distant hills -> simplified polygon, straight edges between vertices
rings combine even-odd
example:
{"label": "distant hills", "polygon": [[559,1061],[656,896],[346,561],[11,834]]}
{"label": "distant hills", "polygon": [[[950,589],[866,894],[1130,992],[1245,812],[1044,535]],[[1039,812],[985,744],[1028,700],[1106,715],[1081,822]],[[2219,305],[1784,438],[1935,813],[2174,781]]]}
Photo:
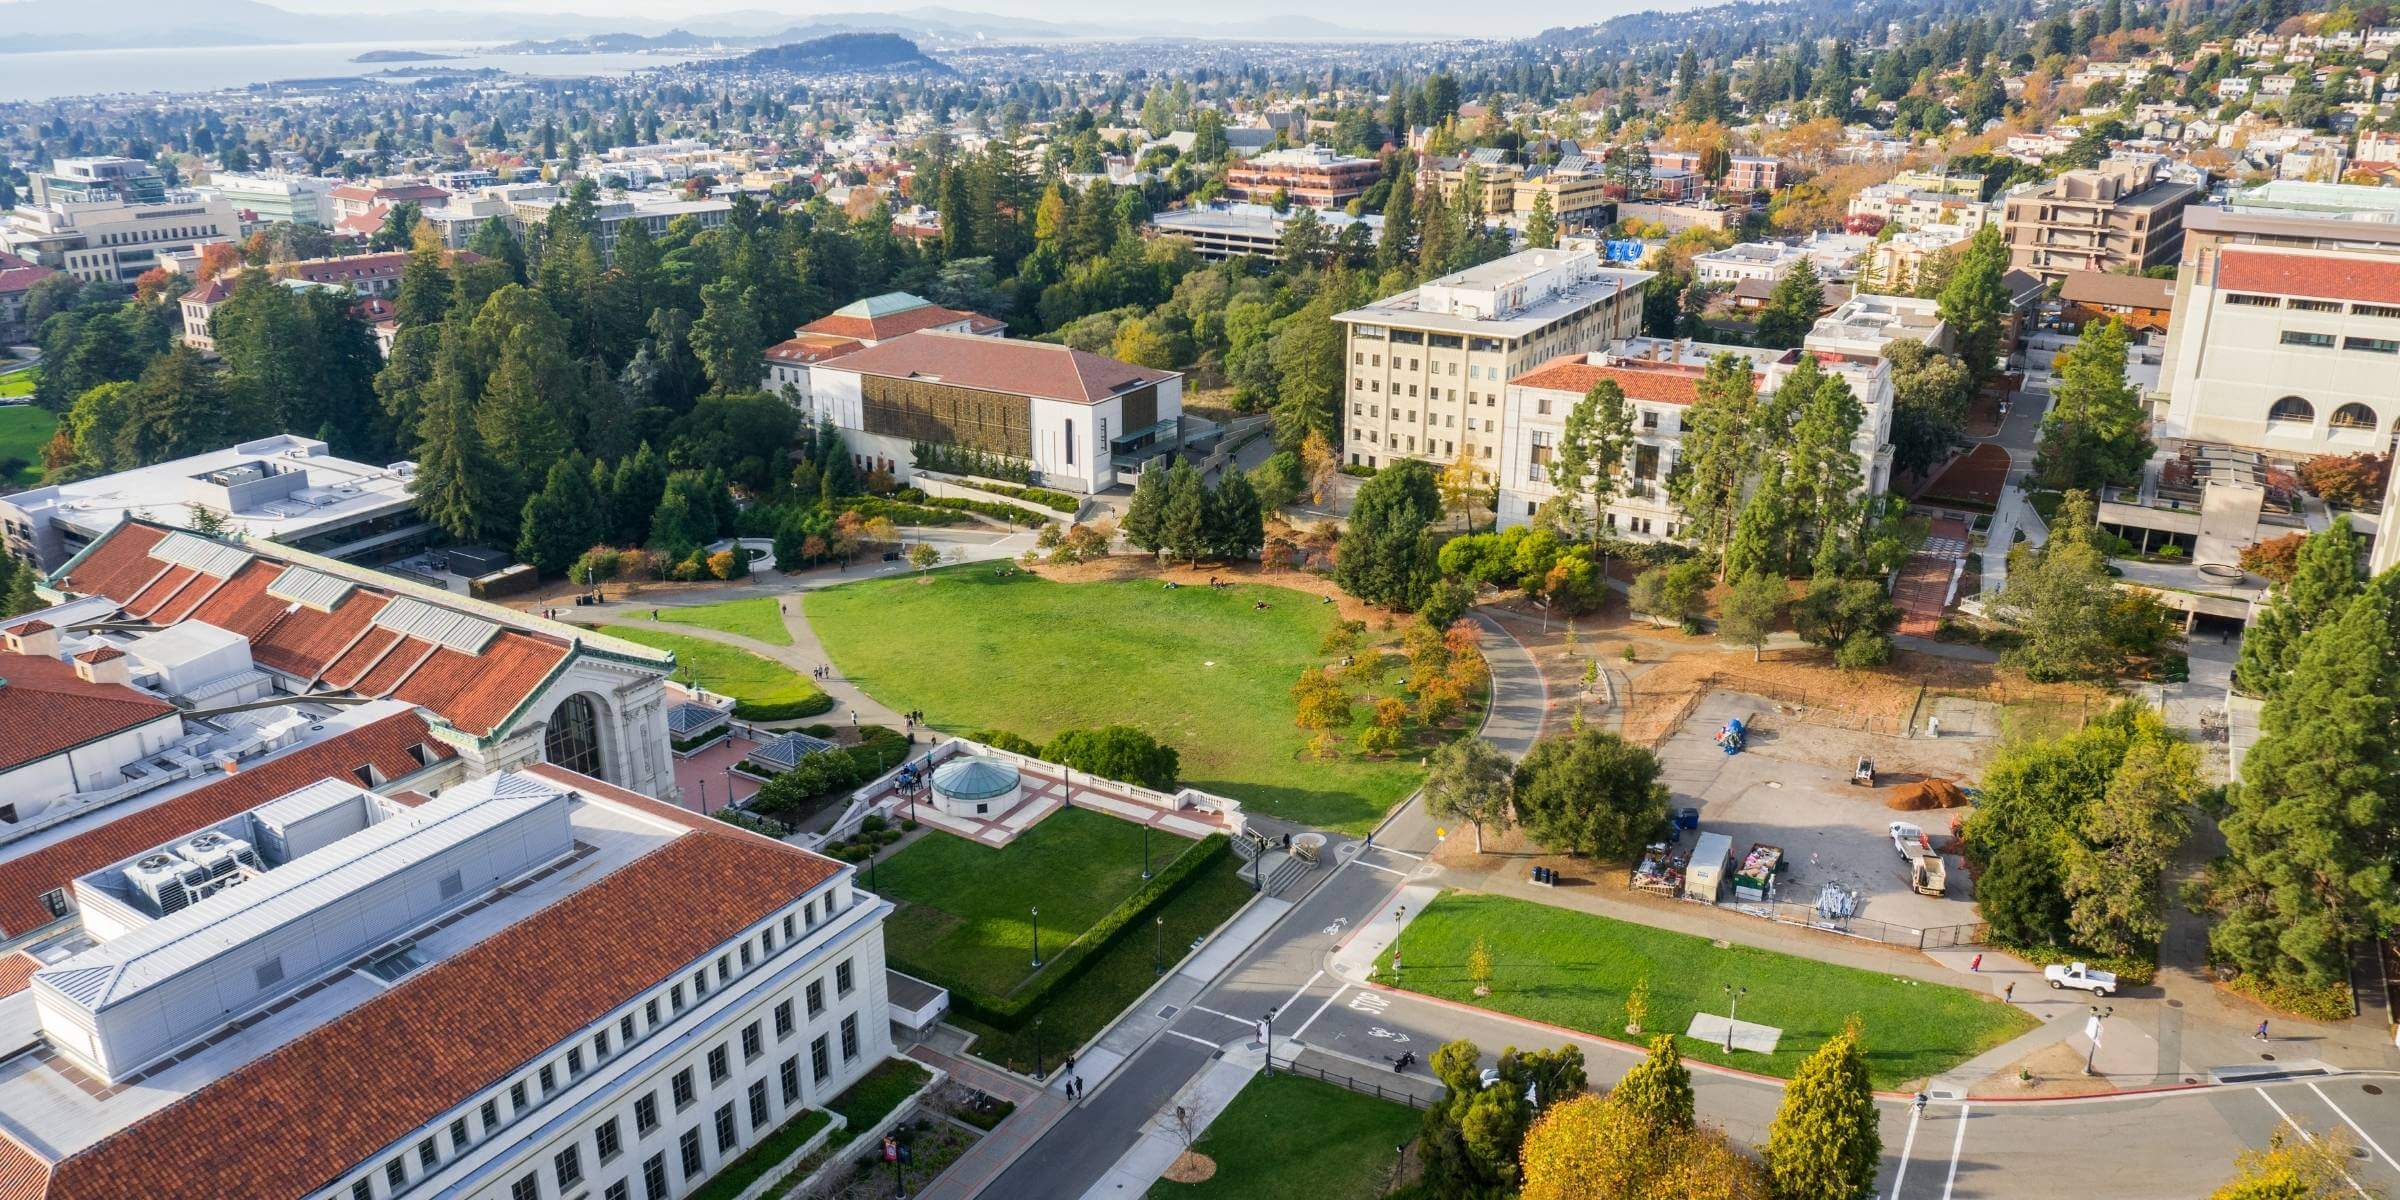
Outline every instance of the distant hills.
{"label": "distant hills", "polygon": [[908,74],[953,74],[952,69],[922,54],[915,42],[890,33],[841,33],[759,50],[739,58],[714,62],[709,65],[720,70],[785,71],[800,74],[881,73]]}

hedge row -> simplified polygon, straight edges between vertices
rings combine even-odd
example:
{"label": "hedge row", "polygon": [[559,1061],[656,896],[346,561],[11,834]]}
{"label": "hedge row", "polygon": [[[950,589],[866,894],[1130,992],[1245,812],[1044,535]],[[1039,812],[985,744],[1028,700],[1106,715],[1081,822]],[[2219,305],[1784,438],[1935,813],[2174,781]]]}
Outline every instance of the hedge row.
{"label": "hedge row", "polygon": [[825,712],[834,707],[834,698],[820,692],[808,697],[782,702],[736,701],[733,712],[735,716],[756,721],[776,721],[796,719]]}
{"label": "hedge row", "polygon": [[1993,947],[2015,955],[2039,967],[2047,964],[2081,962],[2094,969],[2108,971],[2116,976],[2122,985],[2146,986],[2154,982],[2157,970],[2156,950],[2147,955],[2102,955],[2060,946],[2021,946],[1994,939],[1989,944]]}
{"label": "hedge row", "polygon": [[[1078,978],[1099,956],[1142,926],[1143,920],[1230,853],[1230,839],[1224,834],[1210,834],[1154,875],[1152,879],[1051,959],[1050,964],[1026,989],[1004,998],[939,977],[931,980],[949,989],[953,1010],[1001,1029],[1016,1030],[1057,991]],[[911,966],[911,973],[932,976]]]}
{"label": "hedge row", "polygon": [[973,512],[1006,522],[1029,526],[1039,526],[1051,520],[1050,516],[1013,504],[959,497],[937,497],[928,497],[926,505],[935,509]]}
{"label": "hedge row", "polygon": [[975,480],[967,484],[979,490],[1039,504],[1070,516],[1080,511],[1081,503],[1076,497],[1050,489],[1038,487],[1025,487]]}
{"label": "hedge row", "polygon": [[2320,989],[2274,983],[2256,975],[2243,975],[2227,982],[2226,987],[2267,1007],[2307,1019],[2325,1022],[2346,1021],[2356,1014],[2351,985],[2345,981]]}
{"label": "hedge row", "polygon": [[840,511],[855,511],[862,519],[882,516],[902,526],[951,525],[965,523],[969,518],[960,513],[923,504],[906,502],[871,496],[857,496],[840,499],[831,507]]}

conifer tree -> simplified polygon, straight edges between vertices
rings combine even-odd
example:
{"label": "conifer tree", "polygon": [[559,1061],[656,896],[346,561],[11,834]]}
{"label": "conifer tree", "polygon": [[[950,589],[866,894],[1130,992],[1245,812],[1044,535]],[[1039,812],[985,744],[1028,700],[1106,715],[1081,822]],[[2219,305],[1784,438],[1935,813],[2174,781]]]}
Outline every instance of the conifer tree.
{"label": "conifer tree", "polygon": [[1210,548],[1207,488],[1188,460],[1179,457],[1167,474],[1165,485],[1165,499],[1160,513],[1159,552],[1166,557],[1183,558],[1194,563]]}
{"label": "conifer tree", "polygon": [[1871,1192],[1882,1146],[1871,1083],[1860,1043],[1860,1029],[1855,1019],[1803,1061],[1793,1076],[1770,1130],[1765,1152],[1772,1194],[1778,1200],[1854,1200]]}
{"label": "conifer tree", "polygon": [[419,512],[429,523],[463,542],[487,542],[501,537],[516,514],[511,504],[513,487],[483,441],[469,398],[452,382],[436,383],[418,429],[417,470],[410,486]]}
{"label": "conifer tree", "polygon": [[2321,623],[2339,614],[2360,587],[2359,563],[2362,547],[2348,515],[2337,516],[2328,528],[2304,538],[2296,555],[2293,578],[2276,590],[2268,606],[2245,632],[2234,680],[2246,694],[2271,699],[2290,670],[2297,664],[2301,640]]}
{"label": "conifer tree", "polygon": [[1675,1036],[1663,1033],[1652,1039],[1647,1057],[1633,1067],[1607,1095],[1610,1102],[1626,1108],[1654,1125],[1689,1131],[1695,1124],[1695,1101],[1689,1069],[1683,1063]]}
{"label": "conifer tree", "polygon": [[1760,345],[1779,348],[1797,347],[1815,324],[1823,304],[1823,285],[1811,263],[1804,258],[1792,267],[1775,285],[1757,323],[1756,336]]}
{"label": "conifer tree", "polygon": [[1122,526],[1123,533],[1129,543],[1146,552],[1157,553],[1162,545],[1162,526],[1168,488],[1167,469],[1161,466],[1159,459],[1151,459],[1140,473]]}

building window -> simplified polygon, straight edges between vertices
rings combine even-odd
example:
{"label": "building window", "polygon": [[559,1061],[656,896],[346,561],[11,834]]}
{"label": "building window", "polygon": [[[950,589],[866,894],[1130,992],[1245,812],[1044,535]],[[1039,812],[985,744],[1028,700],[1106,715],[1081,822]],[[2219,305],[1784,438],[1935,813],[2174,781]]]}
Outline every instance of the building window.
{"label": "building window", "polygon": [[745,1062],[755,1061],[763,1052],[763,1038],[760,1023],[753,1021],[741,1031],[741,1043]]}
{"label": "building window", "polygon": [[354,1182],[350,1190],[351,1200],[372,1200],[372,1184],[370,1179],[361,1179]]}
{"label": "building window", "polygon": [[806,987],[806,1003],[808,1015],[812,1018],[822,1014],[825,1010],[826,1004],[824,994],[823,980],[812,980]]}
{"label": "building window", "polygon": [[629,1200],[630,1193],[627,1181],[623,1180],[618,1180],[610,1183],[603,1193],[603,1200]]}
{"label": "building window", "polygon": [[726,1046],[719,1045],[707,1051],[706,1060],[708,1073],[712,1086],[723,1082],[730,1075],[729,1056]]}
{"label": "building window", "polygon": [[457,1151],[465,1149],[470,1140],[468,1125],[464,1118],[458,1118],[449,1123],[449,1133],[453,1150]]}
{"label": "building window", "polygon": [[580,693],[567,698],[553,713],[544,734],[544,757],[549,762],[567,769],[596,778],[602,777],[598,717],[596,708],[589,696]]}
{"label": "building window", "polygon": [[703,1169],[703,1157],[699,1131],[695,1128],[684,1132],[679,1139],[680,1160],[684,1178],[688,1181],[698,1178]]}
{"label": "building window", "polygon": [[646,1093],[635,1101],[634,1112],[638,1136],[645,1136],[656,1129],[660,1122],[655,1093]]}
{"label": "building window", "polygon": [[748,1090],[750,1124],[754,1130],[763,1127],[768,1121],[770,1114],[767,1085],[764,1080],[752,1082]]}
{"label": "building window", "polygon": [[487,1099],[481,1105],[479,1111],[483,1129],[487,1134],[497,1129],[501,1122],[496,1100]]}
{"label": "building window", "polygon": [[539,1080],[541,1089],[545,1096],[556,1090],[556,1077],[555,1068],[550,1065],[545,1065],[539,1069]]}
{"label": "building window", "polygon": [[801,1091],[797,1056],[785,1059],[779,1069],[780,1094],[783,1103],[787,1105],[796,1104],[799,1100]]}
{"label": "building window", "polygon": [[2281,335],[2281,342],[2285,345],[2313,348],[2332,348],[2335,344],[2334,334],[2306,331],[2286,330]]}
{"label": "building window", "polygon": [[2329,417],[2329,427],[2339,429],[2354,429],[2372,431],[2378,427],[2376,415],[2372,409],[2362,403],[2353,402],[2340,405]]}
{"label": "building window", "polygon": [[729,1102],[717,1109],[714,1116],[714,1126],[716,1147],[720,1153],[730,1151],[738,1141],[735,1106]]}
{"label": "building window", "polygon": [[554,1165],[558,1186],[563,1193],[582,1179],[582,1168],[580,1164],[580,1152],[578,1147],[570,1145],[559,1151],[554,1157]]}
{"label": "building window", "polygon": [[2304,399],[2296,396],[2286,396],[2274,402],[2267,416],[2268,423],[2313,423],[2313,406]]}
{"label": "building window", "polygon": [[835,989],[837,997],[847,997],[854,989],[854,978],[853,965],[850,960],[845,960],[835,966]]}
{"label": "building window", "polygon": [[511,1085],[509,1093],[513,1113],[523,1113],[530,1105],[526,1084],[522,1080]]}
{"label": "building window", "polygon": [[385,1164],[384,1172],[388,1183],[395,1192],[406,1183],[406,1169],[404,1159],[396,1157]]}
{"label": "building window", "polygon": [[2385,319],[2400,319],[2400,307],[2374,304],[2353,304],[2350,309],[2352,315]]}
{"label": "building window", "polygon": [[1064,422],[1065,436],[1065,460],[1068,466],[1072,466],[1076,464],[1075,445],[1075,429],[1073,420],[1069,419]]}
{"label": "building window", "polygon": [[858,1023],[856,1013],[844,1016],[839,1026],[841,1037],[843,1058],[846,1063],[858,1057],[859,1049]]}
{"label": "building window", "polygon": [[2343,349],[2383,354],[2400,354],[2400,340],[2380,338],[2352,337],[2344,338]]}
{"label": "building window", "polygon": [[538,1200],[539,1194],[538,1178],[531,1173],[518,1179],[511,1185],[510,1192],[511,1200]]}
{"label": "building window", "polygon": [[622,1149],[621,1135],[617,1118],[611,1117],[595,1128],[595,1143],[599,1162],[604,1165],[611,1161],[621,1153]]}
{"label": "building window", "polygon": [[2343,311],[2344,306],[2341,302],[2294,298],[2289,303],[2290,308],[2297,311],[2338,313]]}
{"label": "building window", "polygon": [[687,1067],[674,1075],[671,1081],[671,1093],[675,1108],[679,1113],[689,1107],[696,1099],[696,1091],[692,1069]]}
{"label": "building window", "polygon": [[828,1037],[821,1035],[812,1040],[810,1051],[812,1078],[815,1082],[822,1083],[830,1076],[830,1049]]}
{"label": "building window", "polygon": [[774,1011],[774,1020],[776,1035],[779,1039],[789,1036],[794,1030],[796,1024],[792,1002],[787,998],[776,1005]]}
{"label": "building window", "polygon": [[644,1200],[665,1200],[668,1195],[668,1183],[663,1152],[652,1156],[643,1163]]}

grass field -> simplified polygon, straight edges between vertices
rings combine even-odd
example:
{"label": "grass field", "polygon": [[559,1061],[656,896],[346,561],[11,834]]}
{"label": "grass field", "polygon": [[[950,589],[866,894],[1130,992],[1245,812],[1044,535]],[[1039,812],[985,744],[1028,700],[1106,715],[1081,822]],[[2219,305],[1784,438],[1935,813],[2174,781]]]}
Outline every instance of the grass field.
{"label": "grass field", "polygon": [[658,649],[672,651],[677,657],[676,679],[691,682],[735,699],[737,716],[771,719],[824,711],[831,700],[807,678],[777,662],[722,644],[668,631],[655,624],[611,625],[601,628],[604,633]]}
{"label": "grass field", "polygon": [[[936,729],[959,734],[997,727],[1042,742],[1063,729],[1125,723],[1141,727],[1180,751],[1182,782],[1293,821],[1352,832],[1364,830],[1413,789],[1419,778],[1415,753],[1375,762],[1348,755],[1328,762],[1304,761],[1305,732],[1295,726],[1289,690],[1304,668],[1325,662],[1317,651],[1337,612],[1309,594],[1265,586],[1166,589],[1149,581],[1058,583],[1025,574],[1002,579],[982,565],[937,572],[922,586],[912,577],[865,581],[806,595],[805,611],[836,664],[853,681],[894,709],[923,709]],[[1363,726],[1369,711],[1362,703],[1353,715]]]}
{"label": "grass field", "polygon": [[0,398],[10,398],[31,395],[34,391],[40,375],[40,367],[36,366],[0,376]]}
{"label": "grass field", "polygon": [[[27,464],[5,479],[0,479],[0,484],[28,486],[39,480],[42,473],[41,451],[51,439],[56,427],[56,417],[46,410],[30,405],[11,405],[0,408],[0,460],[21,459]],[[12,395],[8,388],[24,378],[23,391],[30,392],[32,383],[21,374],[0,378],[0,396]]]}
{"label": "grass field", "polygon": [[[1876,1085],[1885,1089],[1942,1072],[2037,1025],[2036,1019],[2006,1004],[1959,989],[1737,945],[1720,950],[1707,939],[1525,901],[1470,893],[1445,892],[1406,926],[1399,943],[1404,965],[1401,987],[1625,1041],[1625,997],[1637,979],[1649,981],[1648,1032],[1684,1033],[1696,1012],[1724,1013],[1723,984],[1749,989],[1740,1004],[1739,1019],[1782,1029],[1776,1052],[1726,1054],[1714,1043],[1681,1038],[1685,1056],[1787,1078],[1802,1059],[1856,1014],[1863,1020],[1869,1065]],[[1478,937],[1484,939],[1494,966],[1491,996],[1476,997],[1464,966]],[[1378,972],[1389,972],[1390,950],[1378,961]]]}
{"label": "grass field", "polygon": [[1148,1193],[1149,1200],[1368,1200],[1381,1196],[1396,1161],[1393,1148],[1413,1140],[1423,1119],[1417,1110],[1312,1079],[1284,1074],[1253,1077],[1193,1147],[1216,1162],[1216,1175],[1197,1185],[1160,1181]]}
{"label": "grass field", "polygon": [[[1143,831],[1133,823],[1079,808],[1058,811],[999,849],[940,832],[923,837],[875,867],[874,892],[905,903],[885,925],[886,948],[895,966],[913,973],[932,970],[995,995],[1006,995],[1032,975],[1033,909],[1037,906],[1044,957],[1052,957],[1141,887]],[[1194,845],[1193,841],[1155,830],[1149,835],[1155,871]]]}
{"label": "grass field", "polygon": [[780,614],[777,599],[769,596],[699,605],[661,608],[659,621],[711,629],[773,645],[786,646],[794,644]]}
{"label": "grass field", "polygon": [[[1045,1065],[1056,1064],[1061,1048],[1081,1045],[1105,1027],[1156,981],[1158,962],[1171,971],[1191,950],[1192,944],[1219,926],[1253,896],[1234,856],[1230,856],[1187,884],[1154,913],[1158,920],[1146,930],[1138,927],[1094,960],[1074,980],[1055,991],[1041,1009],[1040,1045]],[[972,1049],[977,1056],[1019,1071],[1033,1066],[1036,1034],[1032,1027],[1005,1031],[954,1012],[949,1021],[979,1035]],[[1049,937],[1045,907],[1045,947]]]}

